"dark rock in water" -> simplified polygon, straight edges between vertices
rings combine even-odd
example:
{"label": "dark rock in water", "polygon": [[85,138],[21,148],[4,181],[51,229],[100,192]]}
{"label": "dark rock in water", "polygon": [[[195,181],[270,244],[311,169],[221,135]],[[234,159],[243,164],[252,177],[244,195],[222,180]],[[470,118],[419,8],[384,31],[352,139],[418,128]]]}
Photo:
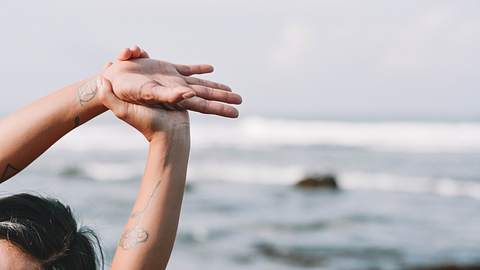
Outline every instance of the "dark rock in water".
{"label": "dark rock in water", "polygon": [[312,189],[317,189],[338,190],[338,186],[335,175],[327,174],[325,175],[316,175],[307,177],[303,179],[296,183],[296,187]]}

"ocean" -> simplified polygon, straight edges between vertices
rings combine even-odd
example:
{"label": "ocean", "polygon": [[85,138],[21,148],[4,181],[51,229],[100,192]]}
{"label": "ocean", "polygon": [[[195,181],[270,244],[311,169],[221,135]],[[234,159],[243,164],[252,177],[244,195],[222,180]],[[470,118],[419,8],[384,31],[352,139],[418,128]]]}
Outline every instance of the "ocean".
{"label": "ocean", "polygon": [[[419,267],[446,264],[480,264],[480,122],[379,121],[341,121],[280,119],[248,116],[237,120],[192,121],[192,145],[188,175],[188,189],[185,196],[177,239],[168,269],[251,269],[255,270],[282,269],[415,269]],[[95,229],[101,238],[109,262],[135,198],[145,161],[147,144],[139,133],[123,123],[105,121],[89,124],[69,134],[25,171],[0,186],[1,195],[23,192],[33,192],[58,198],[71,206],[82,223]],[[336,175],[340,191],[300,190],[293,185],[304,176],[327,173]]]}

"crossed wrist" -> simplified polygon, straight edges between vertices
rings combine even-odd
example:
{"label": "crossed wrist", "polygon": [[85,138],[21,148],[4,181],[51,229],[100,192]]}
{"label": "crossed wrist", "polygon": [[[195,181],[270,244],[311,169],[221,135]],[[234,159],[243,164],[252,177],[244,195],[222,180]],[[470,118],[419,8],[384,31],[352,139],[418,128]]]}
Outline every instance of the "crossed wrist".
{"label": "crossed wrist", "polygon": [[160,147],[182,149],[190,149],[190,136],[188,132],[183,131],[181,132],[171,131],[167,132],[163,131],[161,132],[153,132],[150,137],[149,141],[150,145]]}
{"label": "crossed wrist", "polygon": [[110,81],[107,79],[101,74],[98,74],[93,80],[95,81],[95,85],[96,97],[97,95],[96,101],[99,105],[108,109],[108,106],[106,106],[106,102],[104,98],[105,96],[104,92],[107,91],[113,91]]}

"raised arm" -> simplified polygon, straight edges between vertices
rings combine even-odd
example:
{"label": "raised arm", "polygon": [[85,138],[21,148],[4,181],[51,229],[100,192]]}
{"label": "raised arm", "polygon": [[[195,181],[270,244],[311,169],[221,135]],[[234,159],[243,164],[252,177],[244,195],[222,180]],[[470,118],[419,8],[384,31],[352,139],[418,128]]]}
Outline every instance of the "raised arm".
{"label": "raised arm", "polygon": [[[7,180],[29,165],[33,161],[68,132],[107,110],[99,100],[96,94],[104,81],[100,76],[96,75],[65,87],[36,101],[0,120],[0,165],[0,183]],[[118,60],[128,60],[134,58],[143,58],[149,56],[137,46],[132,48],[124,49],[118,56]],[[112,65],[108,63],[106,67]]]}
{"label": "raised arm", "polygon": [[238,111],[225,103],[236,104],[241,103],[241,98],[224,85],[192,77],[190,75],[213,72],[213,67],[206,65],[177,65],[162,61],[148,59],[148,55],[138,47],[130,48],[126,49],[118,56],[119,60],[128,60],[108,64],[105,70],[98,75],[63,88],[23,108],[0,121],[0,183],[10,178],[26,167],[34,160],[69,131],[105,111],[106,109],[97,98],[97,90],[102,87],[106,77],[112,84],[117,95],[123,100],[137,104],[150,105],[156,105],[161,104],[167,108],[180,109],[185,109],[228,117],[238,117]]}
{"label": "raised arm", "polygon": [[139,192],[128,222],[122,235],[112,265],[112,269],[117,270],[126,269],[130,270],[143,269],[165,269],[167,265],[174,243],[184,190],[190,143],[189,124],[187,111],[169,111],[161,109],[157,109],[126,103],[120,100],[110,91],[102,89],[100,93],[101,98],[110,109],[119,117],[140,131],[150,143],[147,163]]}
{"label": "raised arm", "polygon": [[26,167],[53,144],[71,130],[101,113],[107,109],[98,100],[96,94],[99,84],[104,80],[98,80],[95,76],[90,78],[65,87],[47,96],[42,98],[6,117],[0,121],[0,165],[0,183],[10,178]]}

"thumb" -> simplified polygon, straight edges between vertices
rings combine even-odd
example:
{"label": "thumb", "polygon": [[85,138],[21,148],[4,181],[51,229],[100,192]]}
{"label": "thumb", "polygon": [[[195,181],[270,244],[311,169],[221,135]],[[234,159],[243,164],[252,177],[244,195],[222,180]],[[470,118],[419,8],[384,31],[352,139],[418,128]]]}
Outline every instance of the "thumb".
{"label": "thumb", "polygon": [[130,59],[132,56],[132,51],[128,48],[126,48],[122,50],[117,56],[117,60],[121,61],[125,61]]}
{"label": "thumb", "polygon": [[117,117],[121,119],[125,119],[127,115],[128,111],[128,103],[123,101],[116,97],[113,91],[110,81],[103,77],[104,76],[99,76],[97,79],[98,90],[99,94],[99,98],[102,102],[104,106],[111,110]]}

